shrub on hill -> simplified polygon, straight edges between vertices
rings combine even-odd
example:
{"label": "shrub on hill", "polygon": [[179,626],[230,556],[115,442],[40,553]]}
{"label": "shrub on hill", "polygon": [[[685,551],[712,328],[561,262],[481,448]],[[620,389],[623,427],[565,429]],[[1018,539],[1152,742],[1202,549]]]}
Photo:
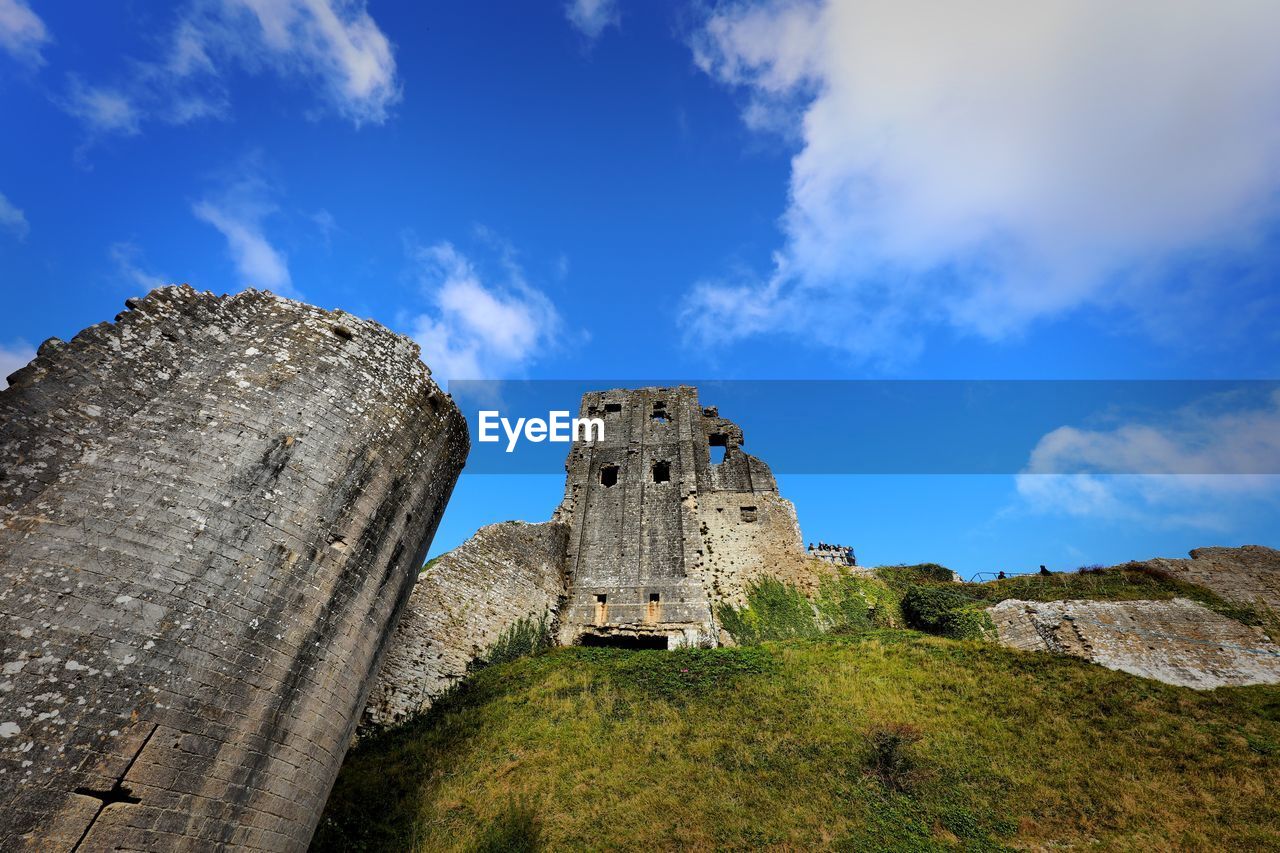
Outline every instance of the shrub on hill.
{"label": "shrub on hill", "polygon": [[954,639],[980,639],[995,631],[994,624],[983,608],[987,606],[987,602],[975,602],[971,598],[942,586],[919,585],[910,587],[903,598],[901,607],[905,624],[909,627],[928,633]]}

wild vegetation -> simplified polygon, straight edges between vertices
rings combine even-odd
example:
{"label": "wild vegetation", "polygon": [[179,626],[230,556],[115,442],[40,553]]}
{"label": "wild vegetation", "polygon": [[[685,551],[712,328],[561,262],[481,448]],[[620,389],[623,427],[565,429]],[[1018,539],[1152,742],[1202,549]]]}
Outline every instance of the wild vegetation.
{"label": "wild vegetation", "polygon": [[984,609],[1005,599],[1044,601],[1071,599],[1116,600],[1164,600],[1180,597],[1194,600],[1215,611],[1250,625],[1272,624],[1254,608],[1227,601],[1210,591],[1140,564],[1109,569],[1084,568],[1076,572],[1018,576],[984,583],[958,583],[949,569],[931,564],[880,567],[872,571],[839,568],[825,577],[812,601],[798,589],[768,578],[750,588],[745,607],[724,606],[717,611],[721,624],[739,644],[802,637],[815,637],[828,632],[855,633],[877,627],[904,627],[955,639],[980,639],[995,630]]}
{"label": "wild vegetation", "polygon": [[1108,670],[1073,658],[1016,652],[985,641],[928,635],[911,629],[1004,597],[1045,598],[1091,597],[1164,598],[1182,595],[1225,607],[1210,595],[1144,572],[1059,575],[977,586],[954,583],[941,567],[892,567],[871,575],[842,572],[828,580],[812,603],[792,588],[769,581],[754,588],[746,606],[720,614],[742,646],[667,652],[593,648],[545,649],[537,621],[511,633],[503,652],[410,724],[362,742],[347,758],[314,843],[316,850],[720,849],[987,850],[1076,846],[1103,849],[1276,849],[1280,836],[1280,688],[1228,688],[1202,693]]}

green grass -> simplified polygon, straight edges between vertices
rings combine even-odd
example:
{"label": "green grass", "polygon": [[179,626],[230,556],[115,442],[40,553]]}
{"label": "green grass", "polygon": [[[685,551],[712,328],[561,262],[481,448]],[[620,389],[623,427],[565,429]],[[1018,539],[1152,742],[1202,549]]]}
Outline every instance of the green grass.
{"label": "green grass", "polygon": [[727,605],[716,608],[720,624],[740,645],[753,645],[765,641],[816,637],[828,632],[855,633],[878,627],[887,627],[901,624],[901,592],[878,579],[841,569],[822,577],[816,594],[811,601],[799,588],[766,577],[748,587],[747,603],[741,608]]}
{"label": "green grass", "polygon": [[605,649],[561,649],[481,669],[419,720],[363,742],[348,757],[314,842],[316,850],[754,849],[891,850],[1039,848],[1062,845],[1108,849],[1276,849],[1280,836],[1280,689],[1258,686],[1200,693],[1111,671],[1068,657],[1020,653],[986,643],[942,639],[900,629],[873,629],[853,635],[789,640],[752,647],[644,653]]}

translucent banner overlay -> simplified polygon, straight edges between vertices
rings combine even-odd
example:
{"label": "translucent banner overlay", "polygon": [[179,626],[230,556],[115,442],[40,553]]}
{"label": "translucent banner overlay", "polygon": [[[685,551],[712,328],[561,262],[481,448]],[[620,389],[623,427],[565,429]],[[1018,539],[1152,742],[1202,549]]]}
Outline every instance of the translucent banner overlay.
{"label": "translucent banner overlay", "polygon": [[[743,450],[765,461],[776,474],[1067,474],[1280,475],[1280,380],[1087,381],[893,380],[454,380],[447,387],[469,422],[472,444],[466,474],[562,473],[571,443],[531,439],[523,427],[513,444],[507,431],[530,419],[549,420],[557,411],[578,418],[582,394],[617,389],[696,387],[701,407],[712,407],[743,430]],[[480,442],[481,412],[495,413],[485,417],[498,441]]]}

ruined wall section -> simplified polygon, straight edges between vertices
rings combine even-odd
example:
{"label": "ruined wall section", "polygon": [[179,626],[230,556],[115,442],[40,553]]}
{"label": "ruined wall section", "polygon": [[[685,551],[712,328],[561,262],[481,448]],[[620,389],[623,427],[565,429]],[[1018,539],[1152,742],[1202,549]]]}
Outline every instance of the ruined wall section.
{"label": "ruined wall section", "polygon": [[763,579],[773,578],[798,587],[809,593],[815,593],[820,579],[830,568],[805,556],[794,506],[775,492],[715,492],[699,496],[704,553],[695,566],[695,571],[703,578],[716,602],[741,606],[745,604],[749,587]]}
{"label": "ruined wall section", "polygon": [[566,588],[563,571],[567,526],[556,522],[533,524],[515,521],[486,526],[462,545],[431,563],[419,576],[387,652],[364,712],[363,728],[374,729],[396,724],[428,709],[434,699],[467,674],[470,664],[488,652],[505,632],[523,618],[538,619],[546,615],[553,623]]}
{"label": "ruined wall section", "polygon": [[[701,579],[714,602],[744,606],[748,589],[763,578],[774,578],[813,592],[823,571],[805,556],[795,507],[779,494],[776,481],[766,463],[742,450],[746,436],[736,423],[721,417],[716,407],[701,408],[701,434],[694,443],[705,455],[699,466],[700,484],[697,499],[701,547],[689,562],[690,572]],[[722,461],[714,464],[710,452],[714,447],[725,447]]]}
{"label": "ruined wall section", "polygon": [[[579,416],[604,418],[604,440],[575,444],[568,457],[565,498],[556,516],[570,526],[567,567],[571,587],[569,603],[562,616],[561,643],[570,644],[596,634],[667,634],[686,644],[715,642],[718,635],[713,609],[718,602],[744,603],[747,586],[766,575],[809,587],[817,584],[813,562],[805,560],[794,507],[780,496],[768,465],[743,451],[743,430],[712,407],[701,407],[695,387],[676,387],[594,392],[584,396]],[[723,461],[713,462],[712,449],[724,448]]]}
{"label": "ruined wall section", "polygon": [[70,342],[49,341],[0,395],[0,776],[0,849],[216,849],[305,850],[336,774],[392,625],[408,594],[469,447],[465,421],[421,365],[416,345],[372,322],[252,291],[222,298],[183,286],[157,289],[115,320],[86,329]]}
{"label": "ruined wall section", "polygon": [[711,606],[702,582],[688,575],[689,561],[701,548],[696,505],[700,461],[694,450],[694,436],[701,436],[701,413],[693,387],[603,391],[584,394],[579,417],[602,417],[605,423],[604,440],[576,443],[568,456],[565,499],[555,517],[570,524],[566,566],[571,585],[569,600],[561,618],[560,642],[571,645],[597,629],[655,636],[679,636],[685,645],[713,642]]}
{"label": "ruined wall section", "polygon": [[1228,600],[1247,605],[1265,607],[1275,615],[1280,615],[1280,551],[1263,546],[1247,545],[1239,548],[1221,547],[1209,547],[1192,550],[1189,559],[1157,558],[1131,565],[1148,566],[1166,572],[1175,577],[1207,588]]}
{"label": "ruined wall section", "polygon": [[1003,645],[1017,649],[1073,655],[1113,669],[1182,686],[1205,690],[1223,686],[1280,683],[1280,647],[1273,644],[1261,629],[1243,625],[1184,598],[1170,601],[1066,601],[1038,602],[1006,600],[988,609]]}

